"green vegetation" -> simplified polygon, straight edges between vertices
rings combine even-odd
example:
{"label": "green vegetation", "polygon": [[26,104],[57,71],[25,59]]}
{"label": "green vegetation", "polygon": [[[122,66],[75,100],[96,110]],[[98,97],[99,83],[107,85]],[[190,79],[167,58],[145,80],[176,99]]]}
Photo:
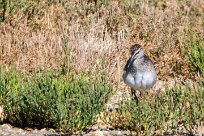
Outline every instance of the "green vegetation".
{"label": "green vegetation", "polygon": [[186,88],[177,87],[166,90],[166,92],[151,96],[149,95],[144,95],[140,100],[138,106],[134,100],[128,101],[130,100],[123,100],[120,107],[118,111],[114,113],[109,113],[109,115],[114,117],[109,121],[113,126],[125,129],[129,129],[136,132],[137,135],[142,134],[146,135],[161,134],[169,132],[170,134],[174,130],[180,125],[183,125],[186,130],[193,135],[193,130],[204,121],[204,100],[203,102],[204,94],[204,84],[197,90],[192,90],[192,88],[186,86]]}
{"label": "green vegetation", "polygon": [[86,74],[78,76],[72,74],[68,77],[61,75],[55,77],[52,72],[41,72],[36,74],[32,77],[28,77],[24,74],[22,74],[14,69],[12,69],[4,73],[0,72],[0,97],[2,102],[5,107],[6,112],[7,116],[7,121],[16,125],[23,127],[36,127],[40,128],[45,127],[52,127],[58,129],[62,131],[67,131],[71,132],[76,130],[80,130],[82,129],[94,121],[95,121],[95,117],[103,108],[113,88],[107,83],[103,73],[98,75],[92,79]]}
{"label": "green vegetation", "polygon": [[6,10],[8,8],[6,8],[8,0],[2,0],[0,3],[0,13],[1,11],[0,16],[0,22],[1,22],[5,20],[5,16]]}
{"label": "green vegetation", "polygon": [[196,69],[199,73],[200,71],[201,76],[204,76],[204,39],[194,32],[192,30],[190,33],[190,40],[185,43],[186,45],[188,55],[189,59],[192,64]]}

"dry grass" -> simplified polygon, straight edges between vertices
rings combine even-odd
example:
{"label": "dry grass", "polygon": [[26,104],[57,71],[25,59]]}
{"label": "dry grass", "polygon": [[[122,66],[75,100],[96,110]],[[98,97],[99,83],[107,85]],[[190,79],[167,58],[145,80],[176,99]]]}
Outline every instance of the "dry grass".
{"label": "dry grass", "polygon": [[204,16],[204,0],[181,1],[177,0],[167,1],[162,0],[156,1],[142,0],[136,3],[132,2],[131,0],[119,1],[112,0],[107,3],[105,1],[89,0],[85,1],[73,0],[70,2],[53,0],[49,2],[45,0],[44,1],[22,0],[18,5],[13,7],[14,0],[10,0],[7,6],[6,19],[0,26],[0,62],[3,67],[8,67],[12,65],[29,73],[35,70],[51,68],[56,72],[62,64],[66,55],[63,49],[67,44],[70,52],[70,61],[69,68],[74,69],[79,73],[88,69],[94,72],[97,63],[104,61],[111,81],[116,85],[122,83],[121,76],[122,70],[129,55],[128,50],[131,44],[136,43],[144,45],[145,51],[154,60],[160,80],[167,80],[170,78],[177,78],[182,80],[189,79],[195,79],[197,76],[190,64],[184,50],[184,40],[189,37],[189,30],[193,29],[200,35],[204,35],[204,24],[203,20]]}

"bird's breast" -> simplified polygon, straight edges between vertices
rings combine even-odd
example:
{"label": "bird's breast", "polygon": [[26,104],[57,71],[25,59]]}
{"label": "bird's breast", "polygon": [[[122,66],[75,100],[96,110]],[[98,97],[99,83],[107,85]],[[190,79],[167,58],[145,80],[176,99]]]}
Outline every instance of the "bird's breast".
{"label": "bird's breast", "polygon": [[154,72],[138,72],[135,74],[134,74],[124,71],[123,75],[123,79],[126,84],[132,88],[136,90],[145,90],[151,88],[154,84],[156,80],[157,76],[156,78],[156,73]]}
{"label": "bird's breast", "polygon": [[126,71],[124,71],[123,75],[123,79],[125,83],[126,84],[131,87],[134,88],[135,84],[135,80],[133,75],[130,73]]}

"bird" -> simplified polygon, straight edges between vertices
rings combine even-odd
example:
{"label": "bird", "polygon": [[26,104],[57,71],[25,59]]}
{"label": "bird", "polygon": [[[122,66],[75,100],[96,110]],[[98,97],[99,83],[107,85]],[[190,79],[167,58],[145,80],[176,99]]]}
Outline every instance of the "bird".
{"label": "bird", "polygon": [[124,83],[130,87],[131,87],[131,93],[137,102],[138,104],[138,98],[136,94],[136,90],[137,91],[141,92],[151,88],[156,83],[157,77],[156,71],[154,65],[152,61],[148,56],[144,54],[144,51],[142,46],[138,44],[135,44],[131,46],[130,51],[130,55],[131,55],[126,64],[123,71],[123,77]]}

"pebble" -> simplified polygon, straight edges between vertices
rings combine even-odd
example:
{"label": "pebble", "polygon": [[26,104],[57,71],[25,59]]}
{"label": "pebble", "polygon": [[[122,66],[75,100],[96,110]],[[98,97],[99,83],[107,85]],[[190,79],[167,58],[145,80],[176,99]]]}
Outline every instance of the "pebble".
{"label": "pebble", "polygon": [[45,136],[45,135],[49,136],[47,135],[51,136],[49,135],[55,136],[60,135],[54,131],[53,130],[53,129],[48,130],[44,128],[44,129],[39,130],[35,129],[29,129],[25,130],[20,128],[14,127],[9,124],[4,124],[0,125],[0,136]]}

